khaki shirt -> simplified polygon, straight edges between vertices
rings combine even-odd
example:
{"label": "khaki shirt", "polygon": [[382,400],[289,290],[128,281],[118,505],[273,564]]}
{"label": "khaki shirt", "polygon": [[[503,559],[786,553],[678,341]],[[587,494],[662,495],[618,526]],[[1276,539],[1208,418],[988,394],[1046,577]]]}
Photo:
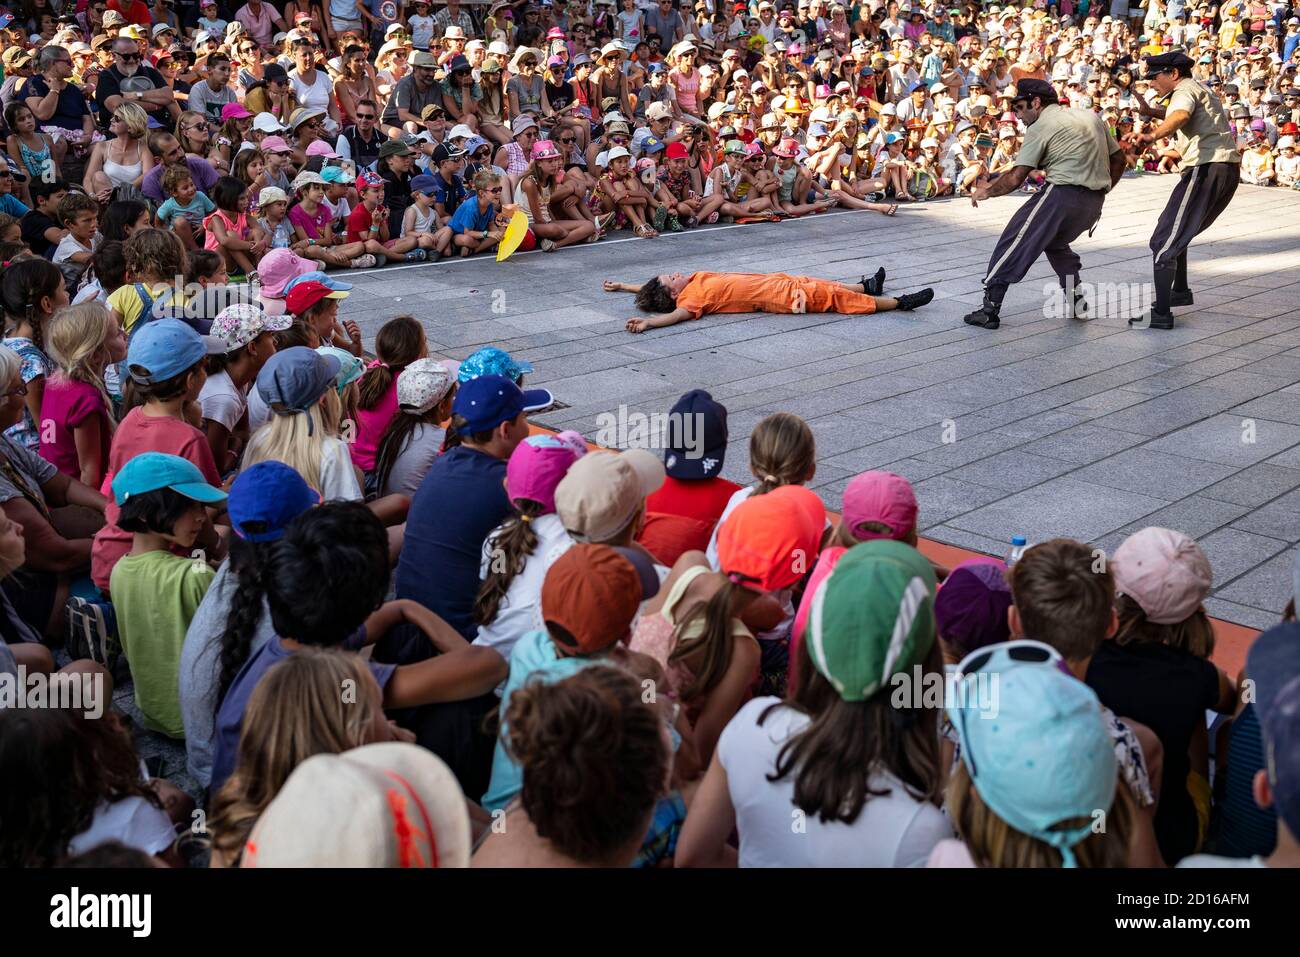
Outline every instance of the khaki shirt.
{"label": "khaki shirt", "polygon": [[1027,128],[1023,145],[1013,164],[1043,170],[1049,184],[1072,185],[1094,190],[1109,191],[1112,185],[1108,157],[1121,149],[1100,117],[1089,111],[1052,104],[1044,107],[1036,121]]}
{"label": "khaki shirt", "polygon": [[1189,121],[1175,133],[1175,144],[1181,153],[1180,171],[1214,162],[1241,163],[1241,158],[1230,123],[1219,98],[1206,87],[1191,78],[1182,78],[1167,100],[1166,117],[1174,111],[1183,111],[1189,115]]}

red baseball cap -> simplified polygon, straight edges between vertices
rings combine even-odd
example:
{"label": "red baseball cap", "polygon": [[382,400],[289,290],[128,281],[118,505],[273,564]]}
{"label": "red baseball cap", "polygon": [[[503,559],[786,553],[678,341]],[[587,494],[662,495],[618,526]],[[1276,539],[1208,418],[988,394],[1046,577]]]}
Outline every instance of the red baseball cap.
{"label": "red baseball cap", "polygon": [[782,486],[766,494],[750,497],[740,504],[718,530],[718,551],[720,570],[738,584],[755,590],[774,591],[794,585],[811,567],[816,558],[825,524],[825,506],[817,495],[803,486]]}
{"label": "red baseball cap", "polygon": [[286,298],[286,306],[288,311],[295,315],[301,315],[324,299],[328,298],[337,299],[347,298],[348,293],[334,290],[322,283],[313,280],[309,280],[295,285]]}
{"label": "red baseball cap", "polygon": [[674,141],[666,145],[665,155],[666,159],[670,160],[675,159],[684,159],[688,158],[688,152],[682,143]]}
{"label": "red baseball cap", "polygon": [[659,584],[653,561],[640,549],[578,543],[567,550],[547,571],[541,594],[542,617],[547,626],[558,626],[573,642],[562,640],[551,630],[554,641],[573,654],[588,655],[602,650],[627,636],[641,602],[657,593]]}
{"label": "red baseball cap", "polygon": [[[856,540],[863,541],[879,538],[902,540],[916,525],[918,506],[914,491],[906,479],[894,473],[882,471],[868,471],[855,476],[848,484],[843,494],[843,525]],[[858,526],[868,522],[882,524],[891,530],[887,533],[863,529]]]}

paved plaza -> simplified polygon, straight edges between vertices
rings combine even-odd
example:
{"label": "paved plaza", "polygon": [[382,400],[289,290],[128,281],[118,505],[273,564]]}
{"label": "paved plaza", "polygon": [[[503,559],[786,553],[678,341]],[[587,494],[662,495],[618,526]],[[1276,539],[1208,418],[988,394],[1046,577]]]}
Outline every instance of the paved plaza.
{"label": "paved plaza", "polygon": [[[817,437],[819,466],[812,485],[833,509],[849,477],[873,467],[899,472],[916,485],[923,535],[942,542],[1001,555],[1014,533],[1034,541],[1064,534],[1111,549],[1131,531],[1156,523],[1196,536],[1212,562],[1216,588],[1206,607],[1217,617],[1259,628],[1273,624],[1291,594],[1291,571],[1300,534],[1300,192],[1242,186],[1226,214],[1190,250],[1195,306],[1179,310],[1175,331],[1131,331],[1117,314],[1082,323],[1056,317],[1052,274],[1043,260],[1008,296],[998,332],[965,326],[960,317],[979,303],[989,251],[1022,196],[992,200],[978,207],[952,200],[905,206],[893,221],[874,213],[838,212],[774,224],[714,227],[652,240],[618,239],[556,252],[519,254],[503,265],[484,259],[395,267],[346,277],[357,284],[341,315],[359,322],[371,349],[375,330],[390,316],[408,312],[424,323],[433,353],[460,359],[486,343],[500,346],[537,367],[528,383],[551,388],[561,405],[534,421],[597,439],[602,413],[663,413],[684,390],[704,387],[729,408],[732,440],[724,475],[748,482],[747,439],[754,422],[776,410],[805,416]],[[621,326],[635,312],[630,295],[602,292],[605,277],[638,282],[660,271],[783,271],[854,282],[880,265],[888,269],[887,295],[934,285],[937,299],[922,311],[865,317],[826,315],[727,315],[633,336]],[[1126,177],[1109,198],[1098,229],[1075,245],[1084,262],[1084,278],[1114,307],[1137,301],[1150,276],[1149,233],[1176,180],[1170,176]]]}

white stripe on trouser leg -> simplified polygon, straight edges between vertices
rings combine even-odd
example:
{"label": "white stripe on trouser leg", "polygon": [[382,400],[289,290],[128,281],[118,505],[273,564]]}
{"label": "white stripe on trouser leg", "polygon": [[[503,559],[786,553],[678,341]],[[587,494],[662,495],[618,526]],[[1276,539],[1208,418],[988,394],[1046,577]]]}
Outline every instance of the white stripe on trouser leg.
{"label": "white stripe on trouser leg", "polygon": [[1195,167],[1191,179],[1180,203],[1169,237],[1163,247],[1155,254],[1154,261],[1157,264],[1170,247],[1178,236],[1180,227],[1191,197],[1196,186],[1196,178],[1205,165]]}
{"label": "white stripe on trouser leg", "polygon": [[989,280],[1002,266],[1012,254],[1023,239],[1035,217],[1046,203],[1047,198],[1053,188],[1053,184],[1049,184],[1046,189],[1040,194],[1038,202],[1034,209],[1026,219],[1015,239],[1003,255],[989,270],[984,281],[986,285]]}

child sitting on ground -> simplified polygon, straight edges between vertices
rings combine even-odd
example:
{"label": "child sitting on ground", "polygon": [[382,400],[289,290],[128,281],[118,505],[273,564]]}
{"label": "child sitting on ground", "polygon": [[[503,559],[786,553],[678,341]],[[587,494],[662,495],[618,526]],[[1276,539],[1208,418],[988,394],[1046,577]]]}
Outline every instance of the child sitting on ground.
{"label": "child sitting on ground", "polygon": [[185,250],[178,237],[172,232],[156,229],[143,229],[135,232],[126,242],[124,249],[127,278],[131,281],[109,294],[107,302],[130,340],[137,334],[136,324],[147,323],[161,315],[178,317],[186,305],[183,292],[175,289],[178,279],[185,274]]}
{"label": "child sitting on ground", "polygon": [[284,191],[276,187],[264,187],[258,194],[259,215],[257,219],[257,224],[267,237],[268,250],[293,248],[295,252],[302,253],[308,244],[306,240],[295,242],[294,227],[287,218],[288,206],[288,198]]}
{"label": "child sitting on ground", "polygon": [[169,198],[158,208],[157,215],[159,223],[175,232],[188,251],[198,249],[206,240],[203,231],[203,222],[216,208],[212,200],[197,188],[187,166],[171,166],[164,171],[161,186]]}
{"label": "child sitting on ground", "polygon": [[47,329],[51,353],[60,369],[46,385],[42,399],[41,455],[65,474],[78,479],[89,488],[98,489],[103,483],[116,417],[103,378],[106,365],[126,359],[126,340],[118,322],[101,303],[92,302],[61,309]]}
{"label": "child sitting on ground", "polygon": [[374,472],[378,445],[398,409],[397,378],[407,366],[429,354],[422,325],[413,316],[397,316],[385,323],[376,334],[375,343],[376,359],[370,363],[360,382],[355,433],[350,450],[353,463],[367,476],[368,492],[376,491]]}
{"label": "child sitting on ground", "polygon": [[449,420],[456,387],[455,376],[443,362],[427,357],[414,360],[398,375],[396,392],[397,410],[380,439],[375,455],[374,485],[381,497],[393,494],[413,496],[445,442],[445,430],[441,425]]}
{"label": "child sitting on ground", "polygon": [[459,205],[449,224],[441,229],[435,236],[437,248],[441,250],[450,242],[459,248],[461,257],[465,257],[494,248],[502,240],[508,220],[500,215],[504,180],[500,175],[483,169],[475,175],[473,182],[476,198],[466,200]]}
{"label": "child sitting on ground", "polygon": [[59,218],[67,232],[56,248],[52,258],[55,265],[60,268],[70,292],[77,289],[83,275],[90,264],[94,251],[102,239],[98,230],[99,205],[85,193],[70,192],[59,202]]}
{"label": "child sitting on ground", "polygon": [[176,549],[189,554],[208,521],[205,507],[223,504],[227,494],[206,482],[204,475],[192,462],[174,455],[150,452],[133,457],[112,479],[118,527],[133,535],[132,548],[112,569],[110,590],[117,617],[119,638],[131,669],[136,701],[146,727],[181,740],[184,736],[178,690],[180,654],[187,628],[215,574],[200,554],[187,558],[173,553]]}
{"label": "child sitting on ground", "polygon": [[264,365],[275,352],[273,333],[287,330],[294,320],[288,316],[269,316],[256,305],[236,304],[224,308],[212,323],[211,335],[224,343],[225,352],[207,358],[207,377],[198,398],[203,418],[203,428],[215,462],[223,475],[235,469],[249,434],[247,424],[247,391]]}

